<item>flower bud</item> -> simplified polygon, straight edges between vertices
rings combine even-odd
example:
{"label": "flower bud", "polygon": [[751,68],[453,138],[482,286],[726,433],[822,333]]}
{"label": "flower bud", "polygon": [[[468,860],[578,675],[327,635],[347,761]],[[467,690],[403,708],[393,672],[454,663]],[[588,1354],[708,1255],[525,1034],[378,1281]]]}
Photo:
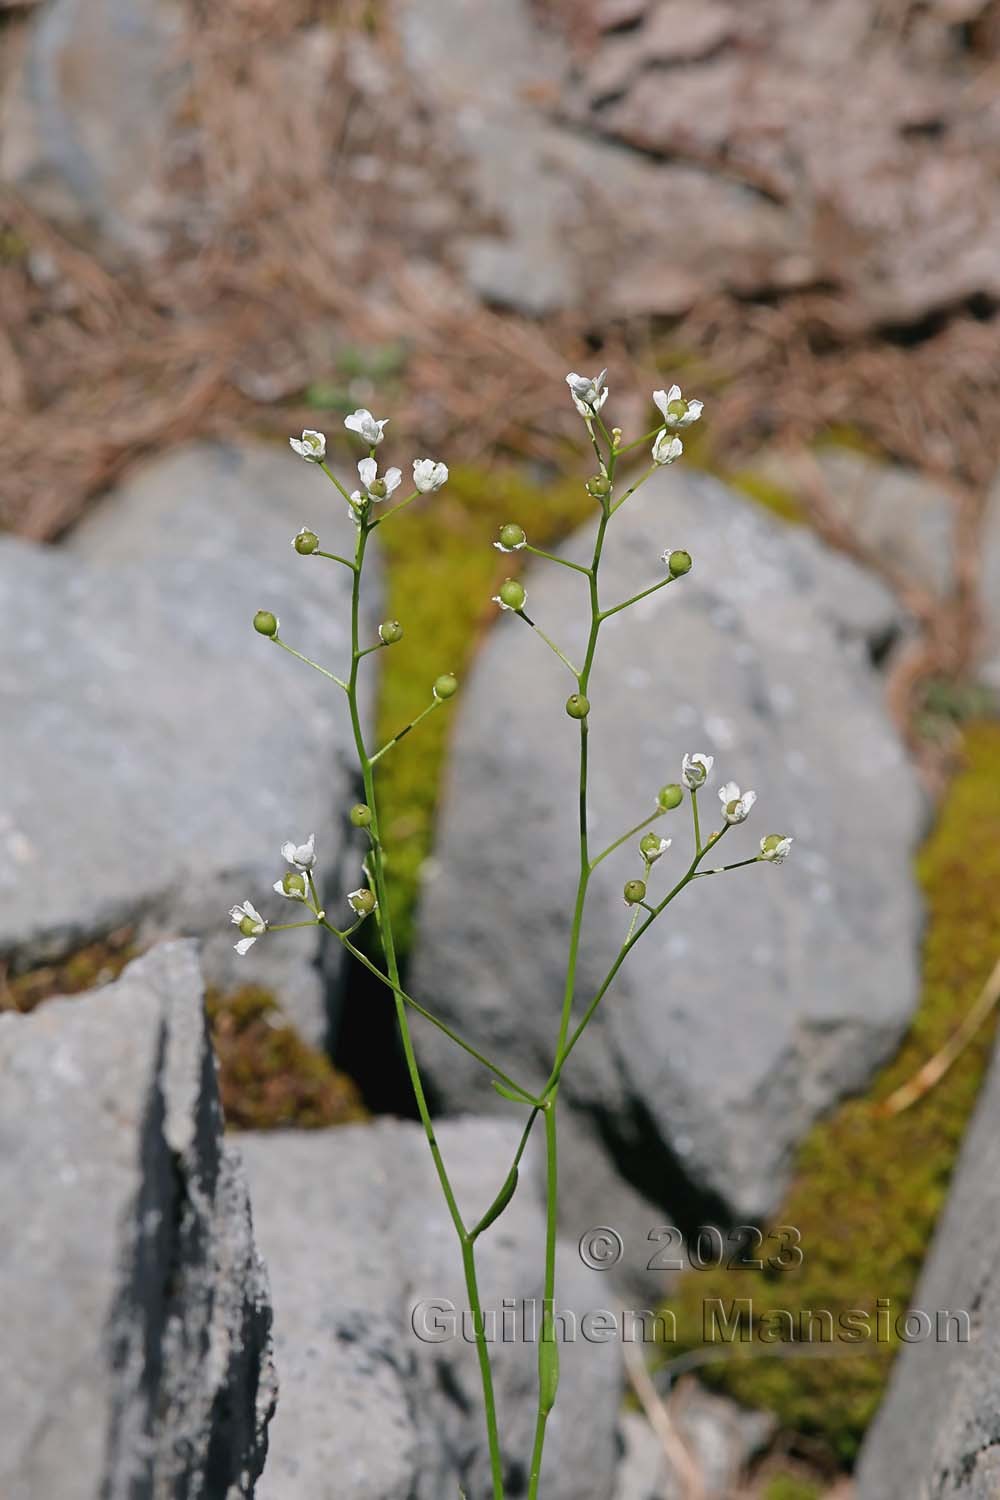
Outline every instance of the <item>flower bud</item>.
{"label": "flower bud", "polygon": [[679,577],[689,572],[692,566],[692,559],[689,553],[683,550],[673,550],[666,557],[667,566],[672,577]]}
{"label": "flower bud", "polygon": [[683,790],[679,784],[674,783],[662,786],[657,795],[657,804],[662,810],[667,811],[675,809],[681,802],[683,798]]}
{"label": "flower bud", "polygon": [[277,635],[279,622],[276,616],[271,611],[259,610],[253,618],[253,626],[256,631],[264,636],[273,638]]}
{"label": "flower bud", "polygon": [[501,551],[508,552],[522,549],[526,543],[526,535],[522,527],[516,523],[507,523],[500,528],[498,543],[493,544]]}
{"label": "flower bud", "polygon": [[612,486],[610,481],[607,476],[602,473],[591,478],[587,481],[586,488],[589,494],[597,498],[605,498],[610,494]]}
{"label": "flower bud", "polygon": [[526,592],[520,581],[516,579],[508,578],[501,585],[499,591],[499,600],[510,610],[518,611],[523,607],[526,601]]}
{"label": "flower bud", "polygon": [[367,916],[375,910],[377,903],[375,895],[369,888],[361,888],[348,895],[348,902],[358,916]]}
{"label": "flower bud", "polygon": [[319,540],[316,534],[307,528],[302,528],[293,540],[293,546],[300,555],[309,555],[315,552],[319,545]]}
{"label": "flower bud", "polygon": [[457,692],[458,686],[457,679],[451,674],[443,674],[435,680],[433,687],[433,695],[439,700],[448,700]]}
{"label": "flower bud", "polygon": [[644,900],[646,893],[646,885],[642,880],[634,879],[625,882],[623,893],[626,904],[634,905]]}
{"label": "flower bud", "polygon": [[359,828],[367,828],[371,823],[371,810],[364,804],[357,804],[351,808],[349,816],[352,825]]}
{"label": "flower bud", "polygon": [[575,693],[568,698],[565,705],[566,712],[573,719],[582,720],[588,715],[590,707],[589,701],[583,694]]}
{"label": "flower bud", "polygon": [[403,635],[403,628],[397,620],[385,620],[378,626],[378,635],[383,644],[390,645],[399,641]]}

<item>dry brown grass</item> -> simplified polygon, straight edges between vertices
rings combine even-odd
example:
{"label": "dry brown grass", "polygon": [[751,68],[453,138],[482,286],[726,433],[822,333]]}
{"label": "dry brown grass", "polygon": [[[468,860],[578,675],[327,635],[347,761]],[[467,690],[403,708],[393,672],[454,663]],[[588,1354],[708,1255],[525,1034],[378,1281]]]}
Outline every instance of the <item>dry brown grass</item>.
{"label": "dry brown grass", "polygon": [[[42,541],[59,536],[97,494],[141,456],[197,434],[283,434],[318,420],[303,394],[346,350],[405,342],[406,378],[393,409],[399,423],[458,460],[498,448],[556,463],[575,427],[561,390],[565,369],[598,360],[613,366],[620,389],[658,383],[673,350],[713,393],[712,452],[734,463],[769,441],[803,448],[829,427],[848,426],[888,453],[935,476],[954,496],[960,563],[953,593],[941,599],[887,574],[919,620],[922,634],[895,667],[889,693],[899,721],[908,723],[927,677],[962,674],[975,634],[977,537],[984,495],[998,463],[996,325],[960,308],[933,327],[880,337],[857,333],[851,309],[823,292],[798,292],[771,304],[715,297],[669,328],[629,321],[596,331],[580,316],[532,321],[476,305],[449,267],[449,228],[470,214],[459,169],[398,64],[392,36],[365,0],[189,0],[192,10],[190,123],[197,149],[177,174],[176,191],[187,208],[167,255],[127,272],[107,270],[92,253],[72,244],[11,193],[0,195],[0,436],[6,460],[0,482],[0,524]],[[435,156],[444,215],[426,224],[406,183],[407,168]],[[838,531],[818,483],[809,501],[816,525],[838,546],[857,553],[857,540]],[[863,560],[885,574],[881,557]]]}

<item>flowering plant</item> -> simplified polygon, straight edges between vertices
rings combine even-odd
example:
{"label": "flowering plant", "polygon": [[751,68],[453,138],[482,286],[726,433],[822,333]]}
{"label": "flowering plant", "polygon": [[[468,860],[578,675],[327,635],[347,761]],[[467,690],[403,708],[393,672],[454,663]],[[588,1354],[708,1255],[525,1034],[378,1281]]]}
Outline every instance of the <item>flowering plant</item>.
{"label": "flowering plant", "polygon": [[[352,577],[350,669],[341,677],[301,654],[281,638],[277,616],[261,609],[253,621],[256,631],[318,671],[344,693],[365,797],[348,815],[366,841],[362,885],[342,897],[352,919],[340,926],[329,919],[317,886],[315,839],[285,842],[280,853],[289,869],[275,883],[274,892],[304,908],[301,921],[268,923],[248,900],[232,907],[231,918],[240,931],[236,949],[242,956],[269,931],[320,925],[391,991],[408,1073],[440,1185],[460,1247],[479,1360],[494,1499],[503,1500],[504,1476],[488,1347],[477,1280],[476,1246],[507,1207],[518,1187],[519,1166],[532,1131],[540,1119],[544,1127],[547,1189],[542,1328],[539,1345],[537,1418],[529,1472],[528,1500],[538,1500],[547,1419],[558,1395],[559,1360],[555,1329],[555,1251],[557,1216],[557,1107],[562,1073],[630,951],[677,896],[694,881],[753,864],[781,864],[790,850],[790,836],[766,834],[757,853],[725,865],[704,865],[724,837],[750,816],[757,795],[731,781],[720,787],[721,823],[703,838],[698,797],[712,777],[715,757],[697,751],[683,754],[679,781],[661,786],[647,815],[601,851],[591,848],[588,803],[588,746],[591,675],[603,622],[691,572],[692,558],[686,550],[666,548],[661,555],[666,574],[622,602],[603,604],[598,580],[606,534],[617,512],[656,469],[683,456],[682,432],[702,417],[703,403],[685,399],[678,385],[652,393],[661,420],[649,433],[623,446],[621,429],[607,427],[601,414],[609,395],[605,371],[592,378],[572,373],[566,377],[573,403],[583,420],[597,468],[584,485],[595,503],[595,540],[589,566],[532,546],[520,522],[505,523],[493,545],[505,553],[524,551],[583,575],[589,602],[590,627],[582,666],[577,667],[526,611],[527,593],[519,578],[506,578],[494,599],[500,608],[520,618],[561,661],[574,680],[564,708],[579,730],[579,867],[575,900],[569,919],[568,959],[549,1076],[541,1092],[531,1092],[402,988],[385,873],[386,849],[381,835],[375,768],[428,715],[449,703],[459,688],[454,676],[445,672],[431,684],[425,709],[378,749],[368,748],[359,710],[358,677],[367,657],[398,642],[403,632],[399,621],[383,620],[372,644],[361,641],[361,600],[365,563],[372,534],[406,505],[441,488],[449,479],[446,465],[429,457],[413,460],[413,492],[387,506],[403,479],[398,466],[379,472],[376,456],[387,422],[362,409],[345,418],[345,427],[369,449],[357,465],[360,487],[350,492],[328,465],[326,435],[311,430],[289,440],[293,451],[323,470],[349,508],[357,533],[353,558],[322,550],[317,533],[304,527],[292,541],[299,555],[324,557],[346,568]],[[417,1012],[481,1065],[499,1095],[526,1113],[521,1137],[510,1170],[484,1214],[471,1224],[463,1215],[436,1139],[410,1031],[408,1011]],[[630,918],[618,955],[574,1025],[573,1002],[588,883],[603,860],[635,838],[637,871],[622,887]],[[686,866],[659,899],[649,893],[655,867],[674,845],[651,826],[680,807],[686,794],[691,807],[693,847]],[[651,466],[618,495],[620,461],[651,441]],[[358,928],[374,919],[385,968],[354,943]]]}

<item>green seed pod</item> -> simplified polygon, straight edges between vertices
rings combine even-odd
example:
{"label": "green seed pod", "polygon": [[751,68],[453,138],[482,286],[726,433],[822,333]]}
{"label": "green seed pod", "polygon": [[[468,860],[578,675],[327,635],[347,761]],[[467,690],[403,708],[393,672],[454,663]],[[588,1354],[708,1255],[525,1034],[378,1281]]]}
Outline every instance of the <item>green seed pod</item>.
{"label": "green seed pod", "polygon": [[645,899],[646,891],[646,884],[641,880],[633,879],[626,882],[623,891],[625,901],[629,905],[637,904]]}
{"label": "green seed pod", "polygon": [[242,935],[247,936],[254,936],[258,935],[258,924],[248,914],[241,919],[239,925],[239,929]]}
{"label": "green seed pod", "polygon": [[508,578],[501,585],[498,592],[501,600],[509,609],[517,611],[522,608],[526,600],[526,592],[519,580]]}
{"label": "green seed pod", "polygon": [[658,806],[665,811],[670,811],[677,807],[683,801],[683,790],[679,784],[674,783],[662,787],[657,795]]}
{"label": "green seed pod", "polygon": [[689,553],[683,550],[676,550],[669,553],[668,566],[671,576],[676,577],[681,576],[689,572],[692,566],[692,559]]}
{"label": "green seed pod", "polygon": [[359,828],[365,828],[370,826],[372,820],[370,809],[364,804],[357,804],[351,808],[349,816],[352,825]]}
{"label": "green seed pod", "polygon": [[253,626],[256,631],[264,636],[273,638],[278,632],[278,619],[271,611],[259,610],[253,618]]}
{"label": "green seed pod", "polygon": [[500,544],[503,549],[508,551],[517,550],[523,547],[526,541],[526,535],[521,526],[515,523],[507,523],[501,527],[499,535]]}
{"label": "green seed pod", "polygon": [[398,620],[385,620],[378,626],[378,634],[382,642],[388,646],[399,641],[403,635],[403,628]]}
{"label": "green seed pod", "polygon": [[639,850],[645,858],[651,861],[659,857],[661,853],[661,845],[662,841],[659,835],[649,832],[640,841]]}
{"label": "green seed pod", "polygon": [[359,916],[369,915],[375,908],[377,903],[375,895],[370,889],[362,888],[352,894],[349,900],[352,907]]}
{"label": "green seed pod", "polygon": [[567,700],[565,706],[567,714],[573,719],[582,720],[588,715],[590,707],[589,701],[584,695],[576,693],[570,696]]}
{"label": "green seed pod", "polygon": [[303,528],[295,537],[293,543],[296,551],[301,555],[310,555],[316,551],[319,546],[319,540],[316,534],[307,528]]}
{"label": "green seed pod", "polygon": [[587,481],[586,488],[591,495],[597,498],[605,498],[610,494],[612,486],[610,481],[607,476],[602,473],[591,478]]}
{"label": "green seed pod", "polygon": [[293,872],[287,872],[282,879],[282,887],[286,895],[300,897],[305,896],[307,887],[305,877],[301,874]]}
{"label": "green seed pod", "polygon": [[440,700],[450,699],[458,690],[458,682],[453,674],[443,674],[436,679],[433,685],[433,692],[435,697]]}
{"label": "green seed pod", "polygon": [[366,487],[370,496],[374,499],[379,500],[384,499],[388,492],[386,482],[382,479],[375,479],[371,484]]}

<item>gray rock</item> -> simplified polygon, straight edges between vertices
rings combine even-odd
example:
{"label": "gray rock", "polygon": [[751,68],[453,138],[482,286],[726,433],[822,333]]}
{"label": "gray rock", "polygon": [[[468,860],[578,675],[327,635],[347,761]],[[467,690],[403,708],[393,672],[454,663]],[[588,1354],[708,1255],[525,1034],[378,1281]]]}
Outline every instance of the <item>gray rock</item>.
{"label": "gray rock", "polygon": [[[431,1300],[459,1311],[467,1306],[457,1240],[445,1209],[422,1130],[412,1123],[384,1121],[320,1133],[249,1135],[241,1138],[255,1206],[256,1228],[274,1285],[276,1360],[283,1389],[259,1500],[328,1500],[345,1494],[356,1500],[437,1500],[461,1487],[472,1500],[491,1494],[475,1345],[459,1336],[435,1342],[416,1336],[415,1327],[431,1332],[431,1316],[414,1310]],[[522,1336],[521,1299],[540,1299],[544,1221],[537,1198],[524,1182],[501,1218],[477,1242],[483,1307],[495,1309],[511,1298],[510,1333],[505,1341],[502,1320],[492,1347],[501,1438],[509,1465],[511,1496],[524,1493],[534,1420],[536,1344]],[[612,1487],[622,1373],[620,1344],[587,1340],[581,1321],[562,1348],[560,1388],[546,1443],[545,1492],[559,1500],[606,1500]],[[443,1124],[437,1134],[461,1209],[470,1221],[487,1206],[508,1172],[520,1131],[513,1122],[464,1119]],[[582,1316],[588,1308],[611,1308],[606,1285],[564,1246],[558,1256],[557,1304]]]}
{"label": "gray rock", "polygon": [[843,447],[826,447],[801,460],[779,452],[767,457],[759,466],[762,473],[793,492],[806,492],[817,479],[836,519],[860,545],[918,587],[944,595],[954,587],[954,528],[958,510],[942,487],[915,470],[880,461]]}
{"label": "gray rock", "polygon": [[77,998],[50,1001],[30,1015],[0,1014],[0,1063],[5,1081],[0,1101],[0,1200],[5,1224],[15,1227],[0,1251],[6,1354],[0,1374],[0,1395],[7,1418],[0,1441],[0,1490],[8,1500],[48,1496],[134,1500],[171,1495],[234,1497],[251,1495],[266,1453],[266,1426],[275,1398],[266,1272],[254,1245],[246,1186],[237,1155],[223,1144],[221,1115],[193,945],[165,945],[129,967],[116,984]]}
{"label": "gray rock", "polygon": [[[470,285],[484,299],[535,314],[585,303],[610,315],[683,312],[709,286],[744,284],[763,263],[782,265],[792,250],[801,259],[778,208],[736,184],[687,165],[651,164],[636,153],[554,122],[544,109],[558,95],[566,56],[556,37],[540,28],[526,0],[501,0],[472,14],[468,0],[397,0],[395,8],[404,56],[418,84],[435,79],[429,98],[449,147],[467,158],[472,199],[479,214],[453,241]],[[649,247],[662,242],[665,228],[683,223],[684,234],[671,234],[669,258]]]}
{"label": "gray rock", "polygon": [[[960,1156],[946,1209],[940,1220],[914,1298],[911,1330],[918,1338],[901,1349],[886,1398],[866,1438],[857,1472],[858,1500],[938,1500],[961,1496],[963,1500],[992,1500],[1000,1490],[1000,1346],[1000,1253],[996,1228],[1000,1220],[1000,1066],[995,1059]],[[968,1315],[966,1341],[961,1341],[959,1325],[948,1314]]]}
{"label": "gray rock", "polygon": [[[746,1465],[771,1439],[778,1423],[771,1414],[750,1411],[723,1397],[714,1395],[691,1382],[670,1403],[666,1412],[675,1437],[690,1459],[689,1475],[697,1474],[703,1500],[725,1500],[734,1493]],[[666,1455],[664,1444],[644,1416],[629,1410],[622,1415],[621,1427],[623,1452],[615,1483],[614,1500],[684,1500],[690,1489]]]}
{"label": "gray rock", "polygon": [[[601,593],[609,604],[658,579],[663,545],[688,547],[696,561],[691,575],[606,625],[591,692],[592,844],[599,851],[653,807],[657,787],[678,778],[683,751],[706,749],[718,758],[713,784],[702,798],[707,824],[717,825],[716,787],[731,777],[761,794],[750,825],[727,836],[727,859],[751,856],[767,831],[791,832],[797,840],[787,867],[744,870],[695,884],[634,950],[564,1076],[563,1097],[586,1123],[576,1142],[581,1193],[568,1206],[564,1229],[571,1240],[592,1224],[614,1224],[620,1205],[610,1190],[588,1196],[585,1183],[595,1135],[628,1182],[654,1204],[696,1223],[708,1211],[763,1215],[779,1201],[794,1147],[819,1113],[862,1083],[895,1044],[915,1002],[920,907],[908,864],[926,815],[915,777],[884,711],[859,626],[877,623],[877,593],[853,621],[844,617],[837,595],[869,588],[859,573],[804,534],[794,535],[695,473],[673,469],[650,480],[612,524]],[[500,620],[462,696],[436,851],[425,885],[410,988],[527,1087],[541,1085],[550,1065],[557,1027],[576,863],[576,728],[562,708],[573,679],[520,620]],[[577,1015],[606,972],[628,929],[621,882],[642,871],[633,846],[604,861],[592,880],[577,989]],[[572,658],[581,658],[587,610],[579,576],[541,563],[527,571],[528,611]],[[491,1107],[481,1072],[426,1027],[419,1036],[420,1057],[447,1106],[457,1110]],[[686,806],[659,825],[675,845],[655,870],[650,891],[662,893],[687,865],[692,836]],[[572,539],[565,556],[587,561],[590,533]],[[567,1131],[565,1156],[573,1173],[574,1140]]]}
{"label": "gray rock", "polygon": [[17,187],[39,211],[71,229],[94,232],[119,249],[147,254],[163,248],[170,212],[165,176],[171,142],[176,149],[176,133],[170,130],[183,100],[189,77],[183,60],[184,8],[176,0],[48,0],[31,19],[27,46],[0,125],[0,177]]}
{"label": "gray rock", "polygon": [[252,615],[263,604],[279,613],[287,642],[336,670],[349,650],[349,573],[334,563],[296,555],[289,539],[308,521],[334,551],[351,545],[352,524],[322,475],[278,449],[198,444],[149,464],[97,509],[61,550],[45,549],[9,538],[0,541],[0,592],[17,629],[0,643],[0,848],[0,953],[22,968],[125,923],[138,923],[140,941],[178,934],[202,936],[207,977],[225,986],[254,981],[272,987],[302,1031],[315,1041],[325,1030],[316,931],[271,934],[244,959],[235,956],[227,908],[248,896],[265,915],[289,921],[290,905],[270,891],[282,870],[281,841],[317,833],[322,885],[332,893],[356,884],[355,859],[343,871],[345,808],[354,798],[347,753],[350,731],[341,690],[252,631]]}

